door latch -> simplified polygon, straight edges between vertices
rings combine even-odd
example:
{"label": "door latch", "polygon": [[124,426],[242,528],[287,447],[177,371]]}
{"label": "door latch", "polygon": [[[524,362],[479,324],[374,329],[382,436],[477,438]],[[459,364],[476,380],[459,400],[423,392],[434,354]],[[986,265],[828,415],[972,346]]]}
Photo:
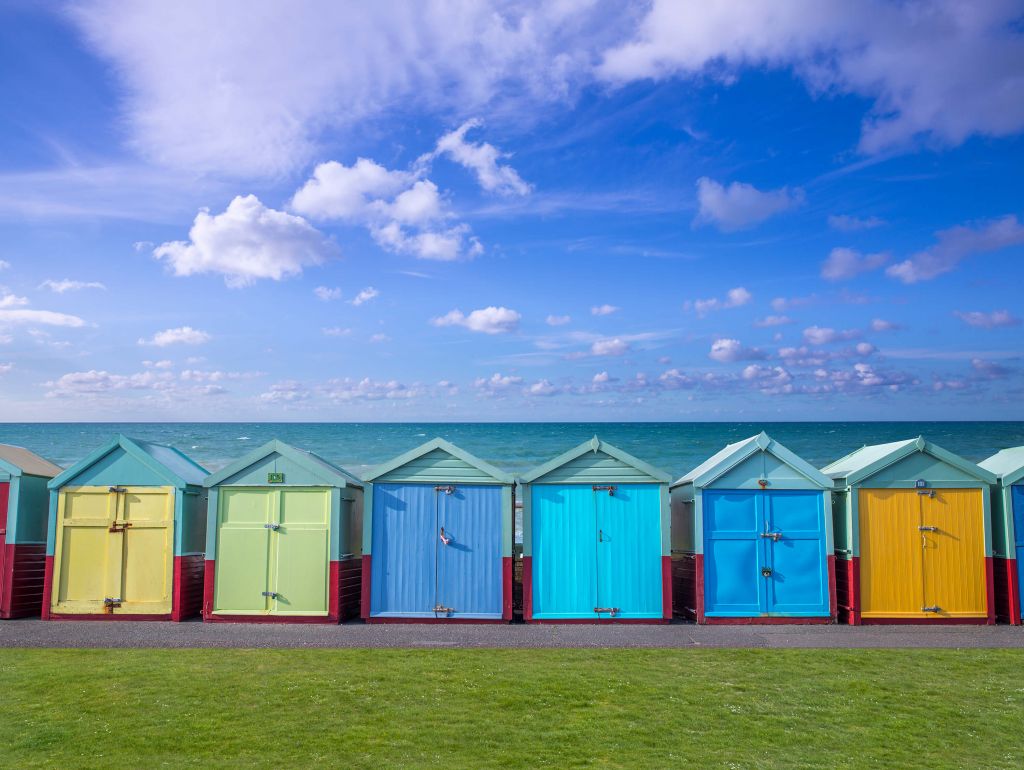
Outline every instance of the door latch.
{"label": "door latch", "polygon": [[123,487],[115,486],[110,486],[108,490],[109,493],[119,494],[120,493],[126,493],[127,489]]}
{"label": "door latch", "polygon": [[455,493],[456,487],[452,485],[448,485],[444,486],[440,485],[434,487],[435,492],[443,492],[447,495],[451,495]]}
{"label": "door latch", "polygon": [[264,597],[273,598],[271,599],[276,599],[278,595],[278,592],[272,591],[264,591],[260,593]]}
{"label": "door latch", "polygon": [[268,523],[264,524],[264,528],[269,529],[273,531],[278,531],[281,526],[279,523]]}
{"label": "door latch", "polygon": [[918,489],[917,492],[918,495],[923,495],[928,496],[934,498],[936,493],[934,489]]}
{"label": "door latch", "polygon": [[442,527],[440,530],[439,536],[442,543],[447,546],[452,542],[453,538],[445,534],[445,529]]}
{"label": "door latch", "polygon": [[118,533],[126,531],[129,528],[133,526],[132,522],[121,522],[113,521],[108,530],[108,532],[113,533]]}
{"label": "door latch", "polygon": [[778,542],[782,537],[782,533],[778,532],[769,532],[765,533],[761,533],[761,538],[771,538],[774,542]]}
{"label": "door latch", "polygon": [[936,532],[940,531],[938,526],[929,526],[923,525],[918,527],[919,531],[926,532]]}
{"label": "door latch", "polygon": [[605,613],[609,614],[613,617],[620,612],[620,609],[616,607],[595,607],[594,612],[598,614]]}
{"label": "door latch", "polygon": [[773,573],[772,568],[768,567],[763,567],[761,570],[761,575],[766,578],[771,577]]}
{"label": "door latch", "polygon": [[113,609],[121,607],[123,600],[122,598],[104,598],[103,602],[104,606],[104,612],[108,614],[113,614]]}
{"label": "door latch", "polygon": [[941,612],[941,608],[937,605],[930,606],[926,606],[922,607],[921,611],[928,613],[936,613],[936,614]]}
{"label": "door latch", "polygon": [[593,491],[608,491],[609,496],[613,496],[616,490],[616,486],[612,485],[593,485],[592,488]]}

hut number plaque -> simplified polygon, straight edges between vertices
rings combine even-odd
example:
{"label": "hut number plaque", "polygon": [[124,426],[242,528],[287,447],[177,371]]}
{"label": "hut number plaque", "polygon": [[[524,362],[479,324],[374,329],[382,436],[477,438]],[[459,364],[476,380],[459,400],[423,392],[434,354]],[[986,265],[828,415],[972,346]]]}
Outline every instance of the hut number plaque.
{"label": "hut number plaque", "polygon": [[284,473],[276,472],[271,472],[267,474],[267,484],[283,484],[285,478]]}

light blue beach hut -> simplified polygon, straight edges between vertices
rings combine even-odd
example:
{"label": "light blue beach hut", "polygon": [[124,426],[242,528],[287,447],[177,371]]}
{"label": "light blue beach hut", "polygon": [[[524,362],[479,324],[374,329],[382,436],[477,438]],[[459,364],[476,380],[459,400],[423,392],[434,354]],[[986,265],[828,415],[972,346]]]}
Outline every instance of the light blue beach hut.
{"label": "light blue beach hut", "polygon": [[1024,604],[1021,587],[1024,582],[1024,446],[1001,450],[978,465],[997,476],[999,484],[993,488],[992,513],[993,568],[997,620],[1017,624],[1021,623]]}

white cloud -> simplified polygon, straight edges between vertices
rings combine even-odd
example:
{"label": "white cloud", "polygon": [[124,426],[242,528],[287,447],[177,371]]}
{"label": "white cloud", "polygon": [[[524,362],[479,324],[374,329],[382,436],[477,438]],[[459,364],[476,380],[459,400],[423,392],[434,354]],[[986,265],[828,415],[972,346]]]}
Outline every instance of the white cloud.
{"label": "white cloud", "polygon": [[338,337],[347,336],[352,333],[352,329],[344,327],[326,327],[321,329],[322,333],[326,336]]}
{"label": "white cloud", "polygon": [[710,359],[724,363],[729,363],[746,360],[759,360],[768,357],[765,353],[758,349],[744,346],[740,341],[730,338],[721,338],[713,341],[709,354]]}
{"label": "white cloud", "polygon": [[475,332],[490,334],[508,333],[517,330],[522,315],[514,310],[503,307],[490,306],[485,308],[472,311],[467,315],[456,309],[443,316],[434,319],[430,322],[436,327],[460,326]]}
{"label": "white cloud", "polygon": [[0,259],[0,271],[6,270],[10,268],[12,266],[11,265],[9,261]]}
{"label": "white cloud", "polygon": [[316,166],[310,179],[296,192],[291,201],[290,208],[299,213],[317,219],[337,219],[353,222],[362,222],[370,210],[380,210],[386,208],[385,199],[392,199],[415,182],[415,175],[409,172],[389,170],[369,159],[359,158],[352,166],[346,166],[336,161],[327,161]]}
{"label": "white cloud", "polygon": [[48,289],[56,293],[62,294],[69,291],[75,291],[87,289],[98,289],[105,290],[106,286],[100,282],[86,282],[66,279],[60,280],[53,280],[47,279],[41,283],[39,288]]}
{"label": "white cloud", "polygon": [[10,293],[4,293],[0,298],[0,308],[4,308],[23,307],[29,304],[29,300],[25,297],[18,296]]}
{"label": "white cloud", "polygon": [[203,331],[195,329],[189,326],[180,327],[164,330],[157,333],[150,339],[140,338],[137,344],[161,347],[178,344],[196,345],[206,343],[211,339],[211,335]]}
{"label": "white cloud", "polygon": [[602,371],[602,372],[595,374],[592,379],[592,383],[596,385],[606,384],[612,379],[607,371]]}
{"label": "white cloud", "polygon": [[630,41],[607,51],[599,73],[609,81],[624,83],[635,79],[708,76],[729,83],[746,67],[792,68],[814,94],[851,93],[874,101],[863,122],[859,149],[869,154],[908,146],[920,138],[939,145],[958,145],[971,135],[1007,136],[1024,128],[1024,101],[1019,98],[1020,63],[1024,45],[1018,26],[1020,8],[1013,2],[974,3],[967,8],[958,3],[849,3],[844,0],[799,0],[781,3],[770,0],[751,0],[741,3],[681,3],[670,0],[656,0]]}
{"label": "white cloud", "polygon": [[623,355],[630,350],[630,346],[628,342],[620,338],[612,338],[608,339],[601,339],[592,343],[591,350],[591,354],[597,356],[614,356]]}
{"label": "white cloud", "polygon": [[860,342],[854,348],[857,354],[863,356],[868,356],[877,351],[873,344],[866,342]]}
{"label": "white cloud", "polygon": [[849,215],[831,215],[827,217],[828,226],[833,229],[842,232],[856,232],[880,227],[886,224],[886,221],[876,216],[871,216],[864,218],[860,218]]}
{"label": "white cloud", "polygon": [[[85,321],[79,317],[73,315],[44,310],[20,309],[0,309],[0,325],[35,324],[63,327],[77,328],[85,326]],[[0,307],[4,307],[1,303]]]}
{"label": "white cloud", "polygon": [[526,387],[524,391],[526,396],[546,397],[556,395],[563,390],[546,379],[542,379]]}
{"label": "white cloud", "polygon": [[488,395],[498,395],[506,393],[519,386],[523,383],[523,378],[515,375],[504,375],[497,372],[488,378],[477,378],[474,382],[474,387],[479,391]]}
{"label": "white cloud", "polygon": [[358,293],[356,297],[351,302],[352,305],[359,306],[374,299],[379,296],[380,292],[373,287],[366,287]]}
{"label": "white cloud", "polygon": [[590,311],[592,316],[607,316],[615,313],[622,309],[620,307],[608,304],[603,304],[598,306],[593,306]]}
{"label": "white cloud", "polygon": [[158,246],[153,253],[157,259],[166,260],[175,275],[184,276],[206,273],[222,274],[228,286],[234,288],[248,286],[258,279],[266,278],[277,280],[301,274],[304,267],[321,264],[335,249],[328,239],[301,217],[265,207],[255,195],[236,196],[222,214],[212,215],[205,209],[199,212],[189,233],[189,241],[171,241]]}
{"label": "white cloud", "polygon": [[781,313],[793,308],[802,307],[815,303],[819,298],[815,295],[801,297],[776,297],[770,303],[773,310],[779,313]]}
{"label": "white cloud", "polygon": [[371,335],[369,339],[370,342],[375,344],[387,342],[391,340],[390,336],[384,333],[376,333]]}
{"label": "white cloud", "polygon": [[326,302],[339,300],[342,296],[342,290],[337,287],[318,286],[313,291],[314,295],[320,300]]}
{"label": "white cloud", "polygon": [[149,371],[128,375],[113,374],[105,370],[93,370],[66,373],[56,380],[45,382],[43,386],[49,389],[48,395],[52,397],[59,395],[103,394],[114,391],[158,389],[171,386],[173,374],[169,372],[161,372]]}
{"label": "white cloud", "polygon": [[789,317],[785,315],[770,315],[759,319],[755,320],[754,325],[760,328],[770,328],[790,324],[794,321]]}
{"label": "white cloud", "polygon": [[803,338],[808,344],[815,345],[823,345],[838,341],[848,341],[861,336],[861,332],[855,329],[843,330],[842,331],[827,327],[811,326],[803,330]]}
{"label": "white cloud", "polygon": [[567,315],[548,315],[545,320],[547,325],[556,327],[566,325],[571,322],[571,316]]}
{"label": "white cloud", "polygon": [[890,331],[897,330],[901,328],[898,324],[881,318],[876,318],[871,321],[870,327],[872,331],[879,332]]}
{"label": "white cloud", "polygon": [[703,317],[710,312],[725,309],[730,309],[747,305],[753,298],[753,294],[743,287],[736,287],[729,290],[724,300],[719,298],[699,299],[684,303],[684,309],[693,308],[699,317]]}
{"label": "white cloud", "polygon": [[883,266],[889,259],[889,255],[885,253],[876,253],[864,255],[854,249],[846,248],[833,248],[821,268],[821,277],[830,281],[847,280],[865,272],[875,270]]}
{"label": "white cloud", "polygon": [[467,132],[482,125],[482,120],[475,118],[466,121],[458,128],[440,138],[433,156],[446,155],[466,168],[474,172],[480,185],[484,190],[502,195],[512,195],[523,196],[529,194],[531,188],[511,166],[498,164],[499,158],[509,157],[509,153],[503,153],[489,143],[472,143],[465,140]]}
{"label": "white cloud", "polygon": [[1016,326],[1021,324],[1021,319],[1014,316],[1006,309],[989,312],[975,311],[966,312],[962,311],[955,311],[954,315],[968,325],[972,327],[990,329],[995,328]]}
{"label": "white cloud", "polygon": [[887,269],[886,274],[907,284],[930,280],[951,271],[964,259],[975,254],[999,250],[1007,247],[1024,243],[1024,227],[1013,214],[998,219],[978,223],[974,225],[958,226],[936,233],[937,240],[936,244]]}
{"label": "white cloud", "polygon": [[800,204],[803,199],[803,192],[798,189],[791,191],[787,188],[770,191],[762,191],[746,183],[734,182],[726,186],[707,177],[701,177],[697,183],[697,193],[699,208],[694,224],[714,224],[722,231],[734,231],[751,227]]}
{"label": "white cloud", "polygon": [[311,398],[312,392],[303,384],[294,380],[286,380],[272,384],[266,392],[260,394],[260,400],[271,403],[287,404],[305,401]]}
{"label": "white cloud", "polygon": [[423,394],[423,389],[416,385],[408,386],[397,380],[374,380],[367,377],[359,380],[348,378],[329,380],[319,389],[328,400],[344,402],[367,400],[371,401],[382,400],[402,400],[415,398]]}

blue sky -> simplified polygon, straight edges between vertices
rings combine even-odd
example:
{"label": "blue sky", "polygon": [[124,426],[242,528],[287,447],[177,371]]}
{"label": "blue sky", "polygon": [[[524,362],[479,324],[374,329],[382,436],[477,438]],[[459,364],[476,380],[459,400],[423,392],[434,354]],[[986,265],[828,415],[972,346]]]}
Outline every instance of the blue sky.
{"label": "blue sky", "polygon": [[1024,419],[1024,306],[1019,269],[1024,251],[1024,9],[1016,2],[721,2],[375,3],[356,12],[319,3],[244,2],[149,4],[83,2],[46,8],[17,0],[0,5],[0,420],[695,420]]}

